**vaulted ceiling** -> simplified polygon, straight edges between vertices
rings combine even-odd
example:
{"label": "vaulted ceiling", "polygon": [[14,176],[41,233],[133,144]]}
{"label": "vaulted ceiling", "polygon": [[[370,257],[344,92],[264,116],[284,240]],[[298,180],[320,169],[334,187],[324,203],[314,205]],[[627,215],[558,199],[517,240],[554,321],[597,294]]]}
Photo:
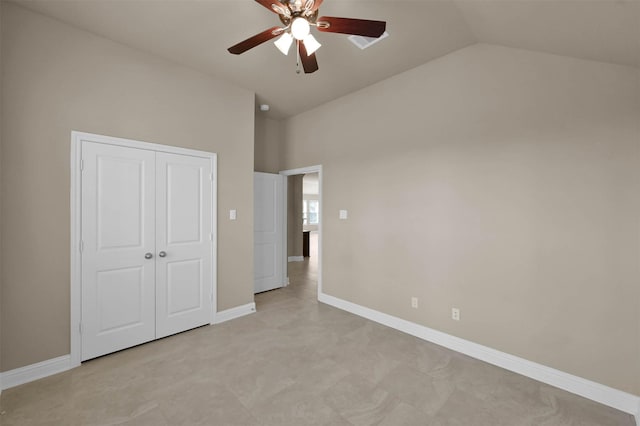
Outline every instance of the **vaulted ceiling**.
{"label": "vaulted ceiling", "polygon": [[386,20],[390,36],[366,50],[361,50],[347,40],[346,35],[323,33],[315,35],[322,45],[317,54],[320,70],[313,74],[296,74],[295,55],[284,56],[270,43],[263,44],[239,56],[228,54],[227,47],[279,23],[277,16],[251,0],[12,0],[20,5],[123,44],[158,55],[254,91],[258,102],[270,104],[269,117],[278,119],[291,116],[474,43],[489,43],[636,67],[640,68],[640,0],[325,0],[320,9],[320,15]]}

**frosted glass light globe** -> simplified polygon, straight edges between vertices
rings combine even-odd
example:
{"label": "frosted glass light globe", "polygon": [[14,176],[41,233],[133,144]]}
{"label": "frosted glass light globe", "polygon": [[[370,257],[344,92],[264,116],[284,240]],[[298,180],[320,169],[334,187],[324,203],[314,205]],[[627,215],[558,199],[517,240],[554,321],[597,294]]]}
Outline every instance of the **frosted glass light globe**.
{"label": "frosted glass light globe", "polygon": [[293,40],[292,36],[288,33],[284,33],[278,40],[274,42],[276,46],[284,55],[288,55],[288,52],[293,41]]}
{"label": "frosted glass light globe", "polygon": [[303,41],[305,48],[306,51],[308,56],[311,55],[318,50],[321,46],[321,44],[316,40],[312,34],[308,34]]}
{"label": "frosted glass light globe", "polygon": [[293,21],[291,25],[291,33],[294,38],[298,40],[303,40],[310,32],[310,27],[309,22],[305,19],[301,17],[296,17]]}

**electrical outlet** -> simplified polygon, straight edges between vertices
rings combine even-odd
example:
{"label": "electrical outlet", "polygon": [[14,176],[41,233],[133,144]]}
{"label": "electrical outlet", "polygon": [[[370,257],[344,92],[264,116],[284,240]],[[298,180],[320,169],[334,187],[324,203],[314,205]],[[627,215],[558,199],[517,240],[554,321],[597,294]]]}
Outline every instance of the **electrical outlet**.
{"label": "electrical outlet", "polygon": [[457,308],[452,308],[451,312],[451,316],[453,320],[458,321],[460,321],[460,310]]}
{"label": "electrical outlet", "polygon": [[418,298],[416,297],[412,297],[411,300],[411,307],[415,309],[419,308],[418,307]]}

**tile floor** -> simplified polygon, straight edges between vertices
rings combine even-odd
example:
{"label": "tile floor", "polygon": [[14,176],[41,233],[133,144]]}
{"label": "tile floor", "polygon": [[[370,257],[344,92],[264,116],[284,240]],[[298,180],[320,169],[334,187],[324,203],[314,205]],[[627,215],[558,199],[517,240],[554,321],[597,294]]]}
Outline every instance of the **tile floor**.
{"label": "tile floor", "polygon": [[294,425],[479,426],[570,425],[593,426],[633,426],[635,421],[629,415],[420,340],[339,310],[316,302],[316,268],[313,260],[291,264],[290,287],[256,295],[258,313],[219,325],[204,327],[87,362],[77,369],[4,391],[0,400],[0,425],[220,425]]}

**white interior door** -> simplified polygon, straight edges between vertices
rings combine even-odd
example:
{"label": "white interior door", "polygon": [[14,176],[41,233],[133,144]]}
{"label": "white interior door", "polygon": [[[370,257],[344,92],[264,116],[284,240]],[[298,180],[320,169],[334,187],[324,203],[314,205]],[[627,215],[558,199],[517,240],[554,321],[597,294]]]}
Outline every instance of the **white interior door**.
{"label": "white interior door", "polygon": [[212,251],[213,241],[211,213],[212,205],[212,177],[211,161],[206,158],[164,153],[158,152],[156,159],[157,192],[156,203],[156,290],[157,315],[156,336],[158,338],[210,323],[212,308]]}
{"label": "white interior door", "polygon": [[283,259],[283,189],[284,177],[277,174],[260,173],[256,172],[254,176],[254,292],[258,293],[284,286]]}
{"label": "white interior door", "polygon": [[82,360],[88,359],[155,339],[155,192],[155,152],[88,142],[83,145],[82,202]]}

